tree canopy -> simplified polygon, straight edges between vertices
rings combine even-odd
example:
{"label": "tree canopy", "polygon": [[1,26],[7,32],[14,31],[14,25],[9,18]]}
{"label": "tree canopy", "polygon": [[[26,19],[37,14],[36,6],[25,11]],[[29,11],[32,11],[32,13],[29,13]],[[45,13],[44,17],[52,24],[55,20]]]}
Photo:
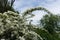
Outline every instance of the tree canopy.
{"label": "tree canopy", "polygon": [[59,27],[60,19],[59,20],[60,16],[52,14],[47,14],[40,20],[40,24],[47,30],[48,30],[48,32],[52,34],[56,32],[56,29]]}

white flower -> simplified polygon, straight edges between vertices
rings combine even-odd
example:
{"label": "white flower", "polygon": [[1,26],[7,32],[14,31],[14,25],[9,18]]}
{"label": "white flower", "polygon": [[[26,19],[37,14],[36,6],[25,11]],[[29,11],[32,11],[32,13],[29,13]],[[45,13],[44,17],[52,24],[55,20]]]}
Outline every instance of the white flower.
{"label": "white flower", "polygon": [[19,37],[20,40],[26,40],[22,37]]}

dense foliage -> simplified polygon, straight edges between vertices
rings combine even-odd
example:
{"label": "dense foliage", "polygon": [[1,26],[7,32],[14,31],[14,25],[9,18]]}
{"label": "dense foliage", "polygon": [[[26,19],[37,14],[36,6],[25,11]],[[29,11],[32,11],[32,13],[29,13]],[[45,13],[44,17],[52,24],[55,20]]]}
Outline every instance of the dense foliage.
{"label": "dense foliage", "polygon": [[[42,7],[32,8],[28,10],[23,13],[22,12],[20,16],[19,12],[16,12],[13,7],[13,2],[14,4],[15,0],[0,0],[0,40],[60,40],[60,15],[55,15],[53,14],[45,8]],[[28,23],[28,19],[33,17],[35,16],[31,13],[34,11],[36,11],[37,10],[44,10],[42,11],[49,13],[45,15],[44,14],[43,18],[41,18],[40,22],[40,26],[42,26],[42,28],[41,28],[36,25],[31,24],[32,20],[29,22]]]}
{"label": "dense foliage", "polygon": [[47,14],[40,20],[40,24],[47,30],[48,30],[49,33],[54,34],[58,29],[59,31],[60,23],[59,25],[60,21],[60,16],[51,14]]}

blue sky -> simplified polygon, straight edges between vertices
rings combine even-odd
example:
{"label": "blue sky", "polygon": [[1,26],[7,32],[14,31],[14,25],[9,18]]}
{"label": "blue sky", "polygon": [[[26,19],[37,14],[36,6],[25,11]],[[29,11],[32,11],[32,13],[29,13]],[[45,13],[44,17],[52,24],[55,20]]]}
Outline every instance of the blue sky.
{"label": "blue sky", "polygon": [[[14,4],[15,4],[14,7],[14,8],[20,12],[23,12],[28,9],[34,7],[42,6],[42,7],[46,8],[54,14],[60,14],[60,0],[16,0]],[[46,14],[45,12],[41,11],[43,12],[39,11],[36,11],[32,13],[35,14],[35,15],[36,16],[31,19],[36,21],[33,22],[37,22],[40,18],[41,20],[41,17]],[[45,14],[44,14],[44,13],[45,13]]]}

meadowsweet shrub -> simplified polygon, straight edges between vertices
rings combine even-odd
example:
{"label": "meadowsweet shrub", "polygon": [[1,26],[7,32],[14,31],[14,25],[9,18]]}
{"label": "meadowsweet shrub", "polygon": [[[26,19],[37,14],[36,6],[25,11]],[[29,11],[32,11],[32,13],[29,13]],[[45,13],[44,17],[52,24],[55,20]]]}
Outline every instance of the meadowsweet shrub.
{"label": "meadowsweet shrub", "polygon": [[24,19],[22,19],[24,18],[17,13],[11,11],[7,11],[9,12],[0,13],[0,40],[43,40],[38,34],[33,31],[29,31],[27,25],[26,27],[27,21]]}

